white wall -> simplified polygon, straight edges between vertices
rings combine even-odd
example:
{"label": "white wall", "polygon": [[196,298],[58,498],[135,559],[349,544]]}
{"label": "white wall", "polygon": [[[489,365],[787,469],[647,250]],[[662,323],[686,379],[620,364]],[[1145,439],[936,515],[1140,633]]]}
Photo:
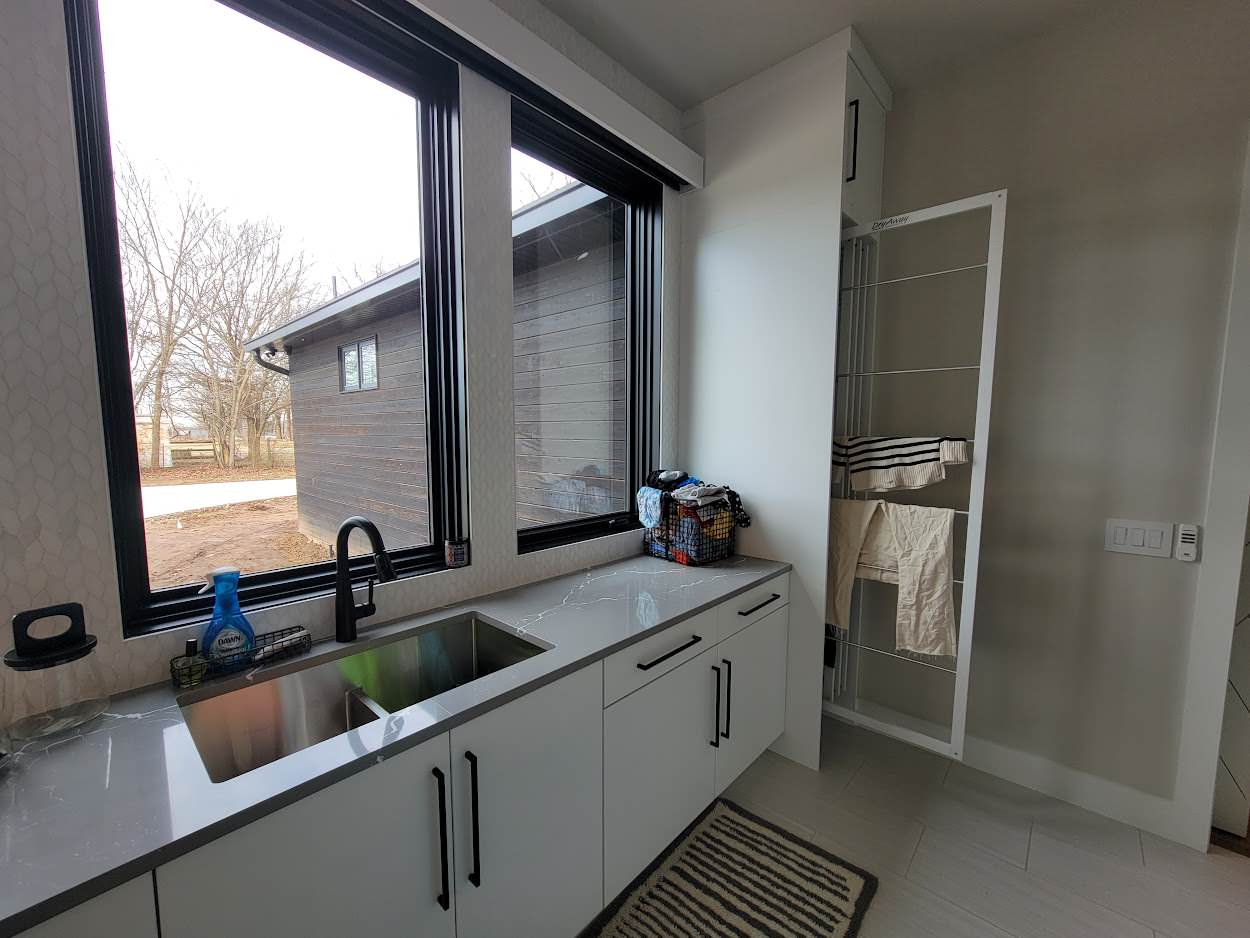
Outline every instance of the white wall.
{"label": "white wall", "polygon": [[[0,389],[0,620],[21,609],[74,600],[84,603],[89,630],[99,637],[97,657],[111,693],[167,679],[167,663],[198,627],[123,641],[117,586],[69,92],[62,6],[37,0],[8,0],[0,8],[0,203]],[[378,622],[641,552],[640,535],[632,532],[525,555],[516,554],[512,349],[512,274],[509,185],[510,97],[473,73],[462,73],[462,147],[464,220],[472,566],[377,586]],[[333,597],[324,597],[248,613],[257,631],[304,624],[319,637],[333,634]],[[0,667],[0,727],[42,706],[36,696],[18,694],[12,670]],[[673,407],[673,348],[663,348],[664,406]],[[665,282],[664,336],[672,337],[676,284]],[[675,430],[671,416],[662,414],[669,452]],[[11,647],[11,631],[0,628],[0,652]],[[666,257],[666,279],[676,277],[675,258]]]}
{"label": "white wall", "polygon": [[1118,3],[1039,38],[980,57],[921,87],[897,91],[887,130],[885,212],[897,212],[1001,187],[1010,189],[979,602],[971,685],[968,759],[985,767],[1173,836],[1196,841],[1192,791],[1179,792],[1187,696],[1195,690],[1191,657],[1198,566],[1102,552],[1103,524],[1107,516],[1203,522],[1246,124],[1250,116],[1250,6],[1233,0],[1199,4]]}
{"label": "white wall", "polygon": [[679,464],[706,479],[727,482],[740,492],[756,523],[738,534],[743,553],[793,562],[786,732],[774,749],[813,768],[819,762],[824,598],[832,421],[846,36],[824,42],[697,106],[686,114],[687,140],[705,155],[705,188],[684,194]]}

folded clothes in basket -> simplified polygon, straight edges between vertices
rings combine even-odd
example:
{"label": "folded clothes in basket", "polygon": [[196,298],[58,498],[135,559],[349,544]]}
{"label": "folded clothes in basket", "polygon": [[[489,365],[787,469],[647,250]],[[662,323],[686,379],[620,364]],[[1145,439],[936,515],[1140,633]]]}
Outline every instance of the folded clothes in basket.
{"label": "folded clothes in basket", "polygon": [[968,439],[953,437],[888,437],[840,436],[833,440],[833,482],[840,482],[849,470],[851,489],[858,492],[881,492],[899,489],[917,489],[943,481],[946,477],[946,466],[962,464],[968,462]]}

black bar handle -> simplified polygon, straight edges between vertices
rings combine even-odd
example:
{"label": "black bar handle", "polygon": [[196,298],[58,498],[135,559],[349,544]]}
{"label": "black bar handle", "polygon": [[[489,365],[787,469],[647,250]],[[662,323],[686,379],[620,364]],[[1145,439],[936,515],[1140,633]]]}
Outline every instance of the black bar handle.
{"label": "black bar handle", "polygon": [[473,867],[467,879],[476,887],[481,886],[480,863],[479,810],[478,761],[476,755],[470,751],[466,751],[464,755],[470,766],[471,800],[471,818]]}
{"label": "black bar handle", "polygon": [[692,647],[702,641],[702,637],[694,634],[689,641],[646,663],[638,663],[637,668],[641,670],[646,671],[660,664],[678,654]]}
{"label": "black bar handle", "polygon": [[715,725],[713,737],[709,744],[715,748],[720,748],[720,714],[722,697],[721,682],[721,669],[717,666],[712,666],[711,669],[716,674],[715,713]]}
{"label": "black bar handle", "polygon": [[732,699],[732,662],[727,659],[722,659],[726,672],[725,711],[725,725],[721,736],[726,739],[730,739],[730,730]]}
{"label": "black bar handle", "polygon": [[441,892],[437,898],[438,903],[444,911],[449,911],[450,904],[449,863],[446,800],[446,777],[440,768],[436,767],[431,770],[437,782],[439,821],[441,871]]}
{"label": "black bar handle", "polygon": [[858,139],[860,104],[859,99],[854,99],[847,104],[848,109],[854,108],[851,162],[851,166],[850,175],[845,178],[845,182],[851,182],[855,181],[857,174]]}
{"label": "black bar handle", "polygon": [[781,598],[781,594],[773,593],[770,597],[753,607],[747,610],[738,612],[738,616],[748,616]]}

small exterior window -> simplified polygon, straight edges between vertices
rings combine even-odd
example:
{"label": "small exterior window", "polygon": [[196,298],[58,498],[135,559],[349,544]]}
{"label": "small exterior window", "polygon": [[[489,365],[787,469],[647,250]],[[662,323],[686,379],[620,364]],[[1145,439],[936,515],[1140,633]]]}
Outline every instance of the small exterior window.
{"label": "small exterior window", "polygon": [[362,390],[372,390],[378,388],[377,359],[377,337],[373,336],[344,346],[339,347],[340,371],[340,391],[351,392]]}

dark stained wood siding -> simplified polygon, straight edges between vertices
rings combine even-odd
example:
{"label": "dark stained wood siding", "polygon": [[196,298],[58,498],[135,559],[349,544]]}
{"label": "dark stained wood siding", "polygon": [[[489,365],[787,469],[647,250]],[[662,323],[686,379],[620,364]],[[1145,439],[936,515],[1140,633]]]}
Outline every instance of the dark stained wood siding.
{"label": "dark stained wood siding", "polygon": [[[290,364],[297,489],[300,531],[316,540],[332,545],[340,522],[354,514],[363,514],[376,524],[389,548],[429,544],[423,336],[420,313],[415,310],[385,318],[291,349]],[[377,334],[378,389],[345,393],[339,390],[338,346]],[[368,545],[359,534],[352,542],[353,552]]]}
{"label": "dark stained wood siding", "polygon": [[622,220],[605,199],[591,212],[579,212],[573,224],[551,234],[550,227],[537,238],[514,238],[514,400],[516,439],[517,524],[521,528],[622,510],[627,504],[625,476],[627,400],[626,315]]}
{"label": "dark stained wood siding", "polygon": [[[514,407],[516,458],[517,524],[521,528],[622,510],[631,496],[625,490],[627,375],[623,214],[606,198],[514,239]],[[354,513],[373,519],[391,548],[428,544],[429,520],[422,329],[418,311],[395,314],[389,304],[386,317],[370,322],[367,314],[342,318],[344,329],[326,328],[321,338],[290,348],[296,474],[301,532],[331,545],[341,521]],[[338,347],[377,334],[379,387],[374,391],[339,392]],[[352,542],[353,552],[368,547],[357,535]]]}

